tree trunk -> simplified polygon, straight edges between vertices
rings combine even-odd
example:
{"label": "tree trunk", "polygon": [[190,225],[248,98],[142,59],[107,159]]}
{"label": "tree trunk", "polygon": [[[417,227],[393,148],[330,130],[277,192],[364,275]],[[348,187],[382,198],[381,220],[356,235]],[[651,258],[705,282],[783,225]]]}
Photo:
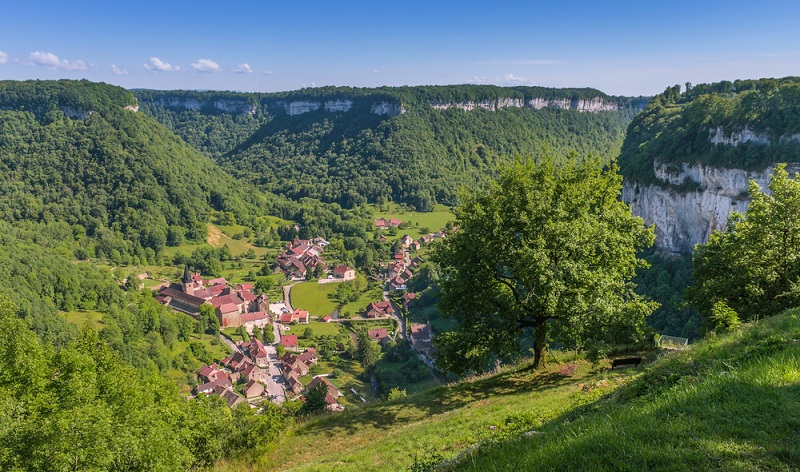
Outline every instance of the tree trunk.
{"label": "tree trunk", "polygon": [[545,320],[534,327],[534,358],[533,369],[537,369],[546,365],[546,352],[545,352],[547,337],[547,324]]}

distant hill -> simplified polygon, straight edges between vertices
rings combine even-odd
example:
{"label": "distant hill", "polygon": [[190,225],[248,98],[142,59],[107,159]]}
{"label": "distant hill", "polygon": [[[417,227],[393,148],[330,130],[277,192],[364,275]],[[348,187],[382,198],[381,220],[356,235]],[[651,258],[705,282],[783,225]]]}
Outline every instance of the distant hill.
{"label": "distant hill", "polygon": [[436,203],[453,204],[460,186],[480,184],[498,163],[516,154],[531,155],[546,150],[564,158],[573,150],[580,155],[595,153],[611,159],[617,155],[626,128],[633,115],[647,103],[643,98],[611,97],[595,89],[552,89],[533,87],[462,86],[357,88],[328,87],[273,94],[252,94],[225,92],[135,91],[142,111],[153,116],[198,149],[217,160],[227,170],[270,191],[295,199],[310,197],[348,207],[390,199],[428,212]]}
{"label": "distant hill", "polygon": [[255,192],[248,192],[210,159],[185,143],[168,129],[150,117],[137,112],[136,99],[132,93],[119,87],[82,81],[0,81],[0,218],[10,222],[25,220],[45,222],[62,221],[72,225],[77,236],[84,233],[98,240],[88,256],[109,257],[114,253],[141,254],[147,249],[157,252],[167,244],[185,239],[200,240],[205,238],[206,223],[212,210],[228,211],[245,221],[266,203],[265,197]]}
{"label": "distant hill", "polygon": [[[727,169],[760,170],[774,162],[797,162],[800,158],[800,77],[787,77],[778,79],[740,80],[697,85],[681,92],[681,86],[671,87],[651,101],[644,111],[633,119],[619,159],[622,172],[627,177],[641,183],[655,183],[663,179],[657,177],[655,168],[665,166],[679,170],[682,164],[700,164]],[[684,182],[672,182],[672,186],[680,186]]]}

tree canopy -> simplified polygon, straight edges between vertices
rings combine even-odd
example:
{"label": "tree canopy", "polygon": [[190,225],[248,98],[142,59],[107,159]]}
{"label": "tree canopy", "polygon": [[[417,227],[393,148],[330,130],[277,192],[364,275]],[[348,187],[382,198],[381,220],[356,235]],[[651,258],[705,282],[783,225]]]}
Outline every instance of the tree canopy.
{"label": "tree canopy", "polygon": [[[228,172],[270,191],[294,199],[309,197],[348,208],[388,198],[423,211],[431,211],[436,203],[453,205],[459,186],[481,184],[497,165],[516,153],[531,155],[545,144],[560,157],[566,157],[568,149],[611,156],[619,151],[625,130],[640,102],[620,97],[610,97],[594,89],[549,89],[534,87],[444,86],[361,89],[324,87],[282,94],[236,94],[226,98],[227,103],[255,104],[254,114],[224,113],[210,105],[221,99],[218,92],[136,91],[143,112],[153,116],[195,147],[218,161]],[[502,107],[494,111],[480,109],[467,112],[458,109],[436,110],[429,105],[470,101],[496,104],[498,100],[511,99],[523,102],[534,98],[560,98],[570,100],[599,98],[619,106],[621,110],[598,113],[582,113],[573,110]],[[324,100],[347,100],[353,107],[346,112],[330,112],[323,109],[297,115],[288,115],[284,110],[288,100]],[[395,116],[374,114],[371,109],[377,103],[403,108],[404,112]],[[201,104],[199,111],[169,105],[186,101]]]}
{"label": "tree canopy", "polygon": [[706,317],[712,317],[715,304],[723,302],[744,320],[750,320],[756,317],[772,315],[796,305],[800,299],[797,284],[800,279],[800,176],[789,177],[785,163],[775,167],[769,186],[769,193],[763,190],[752,180],[748,186],[752,201],[744,213],[732,213],[727,231],[713,233],[707,243],[697,246],[693,259],[695,283],[687,292],[688,299]]}
{"label": "tree canopy", "polygon": [[499,178],[485,190],[465,195],[462,204],[455,210],[457,231],[434,249],[433,259],[440,267],[440,309],[460,322],[457,330],[439,335],[436,339],[443,367],[455,372],[480,370],[493,360],[512,358],[533,342],[534,365],[538,367],[543,362],[547,341],[554,340],[569,346],[599,352],[609,343],[638,341],[644,336],[644,319],[655,306],[635,293],[631,281],[636,268],[646,264],[636,253],[652,244],[655,235],[619,198],[622,180],[615,166],[603,170],[598,158],[588,158],[582,163],[557,166],[548,156],[535,163],[531,160],[520,160],[501,169]]}

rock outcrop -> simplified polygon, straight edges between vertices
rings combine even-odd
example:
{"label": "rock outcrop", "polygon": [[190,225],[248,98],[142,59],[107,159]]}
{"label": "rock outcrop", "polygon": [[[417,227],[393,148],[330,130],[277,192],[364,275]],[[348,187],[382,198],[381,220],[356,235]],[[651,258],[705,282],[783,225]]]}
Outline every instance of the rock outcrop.
{"label": "rock outcrop", "polygon": [[[657,248],[672,253],[690,253],[696,244],[706,242],[713,231],[726,228],[730,211],[745,212],[749,203],[747,190],[749,180],[755,180],[763,189],[767,188],[774,164],[767,165],[760,171],[747,171],[739,169],[724,169],[698,164],[683,164],[679,167],[655,162],[654,168],[659,185],[641,185],[637,182],[625,181],[623,188],[623,200],[630,205],[634,214],[642,217],[648,225],[655,225]],[[800,171],[800,165],[792,165],[787,168],[792,173]]]}

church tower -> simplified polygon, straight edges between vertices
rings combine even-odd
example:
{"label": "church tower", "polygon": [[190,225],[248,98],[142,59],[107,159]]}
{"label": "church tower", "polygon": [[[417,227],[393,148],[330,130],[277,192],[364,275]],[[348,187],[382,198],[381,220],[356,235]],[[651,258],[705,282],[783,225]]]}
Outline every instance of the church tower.
{"label": "church tower", "polygon": [[184,273],[182,281],[182,289],[185,294],[193,295],[195,287],[187,263],[185,266]]}

